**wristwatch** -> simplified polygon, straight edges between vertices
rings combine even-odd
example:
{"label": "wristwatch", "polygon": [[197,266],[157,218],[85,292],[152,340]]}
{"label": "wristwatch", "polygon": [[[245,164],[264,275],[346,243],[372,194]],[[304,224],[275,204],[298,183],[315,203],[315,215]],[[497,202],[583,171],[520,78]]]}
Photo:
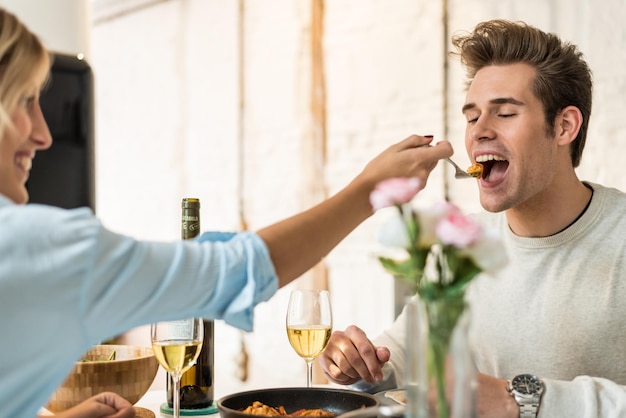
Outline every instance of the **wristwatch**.
{"label": "wristwatch", "polygon": [[530,374],[522,374],[516,376],[508,382],[507,390],[515,399],[520,408],[520,418],[536,418],[542,394],[544,390],[544,384],[538,377]]}

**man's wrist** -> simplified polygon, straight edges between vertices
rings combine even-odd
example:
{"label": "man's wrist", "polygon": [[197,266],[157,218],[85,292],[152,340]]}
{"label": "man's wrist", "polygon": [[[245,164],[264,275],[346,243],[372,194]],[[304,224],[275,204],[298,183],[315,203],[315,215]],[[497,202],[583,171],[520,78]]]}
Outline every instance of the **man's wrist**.
{"label": "man's wrist", "polygon": [[479,417],[486,416],[496,416],[499,418],[519,418],[520,410],[518,405],[515,400],[510,394],[507,389],[508,381],[481,373],[477,373],[478,387],[478,401],[477,408]]}
{"label": "man's wrist", "polygon": [[503,387],[504,397],[504,401],[505,405],[504,408],[507,418],[520,418],[520,408],[513,396],[512,397],[508,389],[508,383],[506,380]]}

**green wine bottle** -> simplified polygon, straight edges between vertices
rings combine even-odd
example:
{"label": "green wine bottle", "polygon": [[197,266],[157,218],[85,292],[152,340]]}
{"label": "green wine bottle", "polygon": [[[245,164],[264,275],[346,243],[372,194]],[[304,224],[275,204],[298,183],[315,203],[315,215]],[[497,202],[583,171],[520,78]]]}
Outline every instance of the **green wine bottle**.
{"label": "green wine bottle", "polygon": [[[214,322],[210,320],[204,320],[204,341],[198,358],[195,364],[181,376],[179,397],[181,410],[188,409],[200,409],[209,407],[213,404],[214,394]],[[185,240],[192,239],[200,234],[200,201],[196,198],[183,198],[182,203],[181,232],[181,238]],[[168,374],[167,383],[167,401],[169,406],[173,408],[173,381]]]}

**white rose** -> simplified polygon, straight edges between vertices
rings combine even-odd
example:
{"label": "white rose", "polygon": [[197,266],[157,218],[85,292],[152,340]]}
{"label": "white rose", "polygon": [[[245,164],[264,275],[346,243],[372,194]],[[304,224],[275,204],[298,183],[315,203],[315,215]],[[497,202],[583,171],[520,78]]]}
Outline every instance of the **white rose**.
{"label": "white rose", "polygon": [[382,245],[386,247],[407,249],[411,245],[404,221],[401,214],[396,210],[394,210],[385,221],[378,231],[377,241]]}
{"label": "white rose", "polygon": [[508,261],[508,257],[506,251],[498,233],[494,230],[489,228],[485,228],[480,239],[472,245],[464,249],[463,253],[467,254],[478,266],[483,272],[493,272],[505,266]]}

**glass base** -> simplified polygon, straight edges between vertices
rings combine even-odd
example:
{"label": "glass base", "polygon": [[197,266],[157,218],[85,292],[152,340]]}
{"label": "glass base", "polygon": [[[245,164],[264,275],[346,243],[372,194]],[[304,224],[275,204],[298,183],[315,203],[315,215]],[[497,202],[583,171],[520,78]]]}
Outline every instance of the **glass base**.
{"label": "glass base", "polygon": [[[195,409],[186,409],[180,408],[180,416],[195,416],[215,414],[219,412],[215,402],[210,406],[205,408]],[[173,408],[168,405],[167,403],[163,403],[160,407],[160,411],[162,414],[173,415]]]}

